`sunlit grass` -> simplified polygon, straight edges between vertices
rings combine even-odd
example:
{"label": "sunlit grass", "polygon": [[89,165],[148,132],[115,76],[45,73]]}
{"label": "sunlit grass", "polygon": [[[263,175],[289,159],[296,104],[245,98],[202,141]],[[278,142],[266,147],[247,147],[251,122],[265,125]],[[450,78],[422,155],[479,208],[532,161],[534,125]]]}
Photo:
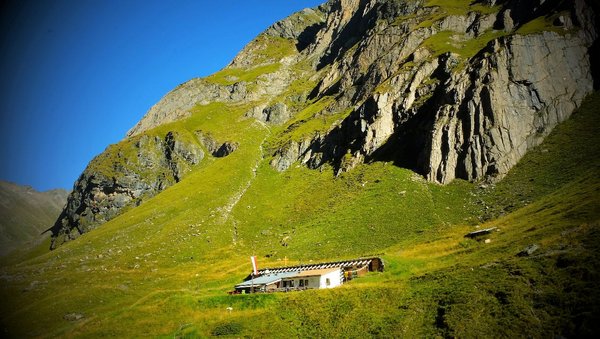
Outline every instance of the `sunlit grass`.
{"label": "sunlit grass", "polygon": [[[363,164],[337,177],[326,165],[321,172],[295,164],[285,172],[277,172],[268,164],[274,150],[291,141],[301,141],[331,128],[353,111],[328,112],[336,98],[326,96],[304,106],[295,97],[306,97],[318,84],[309,61],[290,70],[298,79],[272,102],[283,102],[296,114],[283,126],[266,125],[244,116],[260,101],[237,104],[214,103],[193,107],[190,117],[154,128],[111,147],[91,164],[108,178],[115,173],[115,163],[125,166],[136,158],[135,143],[145,136],[163,138],[172,131],[185,141],[202,147],[195,132],[209,133],[218,140],[239,143],[238,149],[227,157],[217,158],[207,155],[183,180],[94,230],[48,253],[43,247],[4,259],[0,273],[1,324],[10,336],[65,337],[211,336],[278,337],[546,337],[595,334],[600,297],[597,292],[600,206],[598,111],[600,96],[595,93],[574,117],[556,128],[543,144],[529,152],[504,180],[487,188],[459,180],[445,186],[430,183],[409,170],[382,162]],[[385,260],[385,269],[331,290],[315,290],[282,294],[228,295],[234,285],[249,275],[249,255],[258,255],[260,268],[379,255]],[[282,70],[286,58],[297,53],[292,40],[261,35],[250,46],[253,67],[228,67],[205,80],[225,87],[241,81],[255,84],[261,76]],[[510,33],[490,30],[473,39],[450,31],[439,32],[422,43],[435,57],[450,51],[465,60],[477,54],[492,40]],[[486,14],[498,9],[463,0],[427,0],[426,7],[437,7],[420,26],[427,29],[447,15],[464,15],[473,11]],[[516,34],[528,34],[550,29],[548,18],[539,18],[521,27]],[[463,236],[478,227],[499,229],[477,241]],[[516,254],[535,243],[540,249],[528,258]],[[84,318],[73,322],[64,317],[75,312]],[[404,71],[415,64],[404,63]],[[376,90],[386,91],[384,83]]]}
{"label": "sunlit grass", "polygon": [[[561,309],[593,309],[596,258],[600,184],[596,176],[598,144],[592,122],[597,95],[571,120],[559,126],[538,149],[530,153],[499,185],[486,191],[460,180],[446,187],[425,182],[409,171],[382,163],[366,164],[335,179],[331,172],[312,171],[299,166],[279,174],[262,161],[253,180],[252,168],[260,154],[258,147],[268,133],[263,127],[240,118],[237,129],[222,128],[218,121],[228,115],[243,117],[243,109],[214,106],[197,109],[198,115],[168,128],[203,129],[221,137],[241,141],[241,148],[228,157],[206,162],[182,181],[138,207],[57,250],[20,263],[3,265],[2,324],[18,336],[137,336],[142,332],[157,336],[190,335],[209,336],[220,331],[238,331],[241,336],[352,336],[353,332],[368,336],[505,335],[564,333],[589,333],[594,325],[588,322],[571,330],[571,315]],[[248,255],[258,255],[261,267],[283,265],[286,256],[289,264],[349,258],[369,254],[381,254],[386,264],[386,272],[370,274],[334,290],[268,295],[229,296],[225,293],[249,273]],[[476,223],[483,210],[477,201],[484,199],[498,211],[516,195],[527,201],[499,218]],[[500,230],[489,235],[490,243],[463,238],[476,224],[481,228],[496,227]],[[218,212],[250,180],[250,186],[225,222]],[[531,257],[517,257],[517,253],[533,243],[541,248]],[[85,315],[81,321],[67,321],[62,317],[73,312]],[[234,219],[238,234],[237,245],[232,242]],[[569,293],[563,291],[569,286],[578,286]],[[463,319],[478,320],[466,325]],[[557,172],[562,165],[567,174]],[[280,243],[288,235],[285,247]]]}
{"label": "sunlit grass", "polygon": [[277,63],[273,63],[248,69],[234,68],[229,67],[222,70],[206,78],[207,81],[217,84],[224,85],[230,85],[234,84],[238,82],[252,82],[256,81],[259,76],[266,74],[273,73],[279,70],[282,64]]}

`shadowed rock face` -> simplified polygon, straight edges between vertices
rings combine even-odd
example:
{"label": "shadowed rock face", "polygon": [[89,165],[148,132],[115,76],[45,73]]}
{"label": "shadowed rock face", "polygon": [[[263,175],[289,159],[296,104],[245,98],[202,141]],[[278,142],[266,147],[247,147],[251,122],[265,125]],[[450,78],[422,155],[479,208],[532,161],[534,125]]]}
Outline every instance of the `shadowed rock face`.
{"label": "shadowed rock face", "polygon": [[[567,119],[594,88],[590,53],[597,53],[597,34],[593,11],[584,0],[567,1],[551,0],[481,0],[450,9],[428,6],[425,0],[332,0],[321,6],[301,11],[271,26],[243,49],[225,69],[222,78],[192,79],[165,95],[128,133],[128,143],[113,145],[91,162],[76,183],[67,205],[52,230],[54,247],[100,225],[182,179],[207,154],[216,157],[226,156],[240,147],[235,141],[217,141],[218,137],[202,131],[183,136],[172,130],[163,137],[150,136],[149,130],[191,116],[194,107],[216,103],[241,106],[247,109],[244,119],[255,119],[267,129],[275,125],[273,138],[286,141],[272,143],[270,165],[283,172],[296,162],[315,169],[329,163],[337,172],[346,171],[365,161],[390,161],[418,172],[431,181],[446,184],[457,178],[474,181],[498,179],[505,175],[529,149],[539,144],[558,123]],[[327,122],[330,126],[290,137],[294,130],[311,119]],[[319,102],[326,102],[313,116],[295,119],[299,113]],[[283,56],[276,52],[287,50]]]}
{"label": "shadowed rock face", "polygon": [[[128,149],[110,150],[113,146],[93,160],[78,179],[64,209],[52,229],[52,249],[65,242],[76,238],[80,235],[117,216],[126,208],[137,206],[144,200],[155,195],[161,191],[179,181],[197,164],[204,158],[204,152],[197,144],[183,141],[176,132],[168,132],[163,140],[158,137],[142,136]],[[111,168],[104,168],[96,164],[107,161],[102,158],[116,153],[117,158],[112,163]]]}
{"label": "shadowed rock face", "polygon": [[[420,172],[431,181],[447,183],[456,178],[471,180],[503,177],[529,149],[538,144],[559,122],[564,121],[593,89],[590,65],[589,49],[596,37],[591,11],[582,0],[567,4],[555,1],[538,2],[508,1],[493,3],[501,7],[497,13],[488,14],[468,12],[463,15],[450,15],[427,27],[418,28],[433,9],[401,2],[334,0],[326,25],[312,48],[312,52],[324,54],[320,60],[332,66],[321,82],[315,97],[332,94],[336,99],[336,110],[346,107],[356,107],[347,118],[328,132],[314,135],[303,141],[295,141],[276,151],[272,164],[278,170],[284,170],[297,160],[314,168],[328,162],[343,172],[361,161],[378,160],[391,160]],[[532,19],[540,16],[557,17],[552,31],[542,30],[521,35],[519,29]],[[350,47],[334,43],[359,34],[353,53],[344,52]],[[449,52],[438,54],[439,43],[456,44]],[[398,22],[390,22],[399,15],[408,15],[408,19]],[[467,51],[482,41],[486,43],[479,50]],[[485,40],[485,34],[494,34],[499,37]],[[445,40],[435,41],[442,34]]]}

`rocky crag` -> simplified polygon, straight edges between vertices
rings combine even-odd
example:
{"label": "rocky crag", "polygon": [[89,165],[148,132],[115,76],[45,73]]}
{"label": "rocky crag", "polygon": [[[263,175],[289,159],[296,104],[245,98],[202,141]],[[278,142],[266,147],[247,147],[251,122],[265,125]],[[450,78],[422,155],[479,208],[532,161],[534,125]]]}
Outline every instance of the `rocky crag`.
{"label": "rocky crag", "polygon": [[533,146],[537,145],[556,124],[566,119],[593,87],[588,50],[596,37],[591,12],[582,1],[572,3],[544,1],[523,2],[515,1],[482,3],[478,12],[472,5],[466,13],[446,15],[436,20],[441,7],[421,7],[418,3],[359,1],[337,1],[325,27],[311,47],[313,53],[321,54],[318,67],[329,67],[314,94],[318,97],[331,96],[336,100],[322,114],[351,107],[351,112],[341,122],[328,130],[289,144],[277,151],[272,163],[278,170],[284,170],[297,160],[314,168],[331,161],[339,170],[348,170],[355,164],[366,160],[389,159],[414,169],[433,181],[447,183],[456,178],[475,180],[491,177],[501,177]]}
{"label": "rocky crag", "polygon": [[384,160],[413,169],[431,181],[444,184],[458,178],[474,181],[501,179],[529,149],[538,144],[559,123],[567,119],[594,87],[590,54],[597,37],[592,4],[585,1],[535,0],[531,1],[509,0],[453,1],[332,0],[323,5],[297,13],[271,26],[253,41],[222,71],[203,79],[194,79],[177,87],[157,103],[129,133],[123,142],[112,146],[92,161],[76,183],[65,210],[52,229],[55,246],[86,232],[179,181],[205,157],[225,156],[242,146],[235,141],[223,141],[207,132],[177,129],[175,123],[192,119],[197,108],[218,104],[245,108],[243,119],[256,119],[272,131],[266,142],[271,167],[283,172],[294,164],[302,164],[315,169],[332,167],[335,172],[348,171],[361,162]]}

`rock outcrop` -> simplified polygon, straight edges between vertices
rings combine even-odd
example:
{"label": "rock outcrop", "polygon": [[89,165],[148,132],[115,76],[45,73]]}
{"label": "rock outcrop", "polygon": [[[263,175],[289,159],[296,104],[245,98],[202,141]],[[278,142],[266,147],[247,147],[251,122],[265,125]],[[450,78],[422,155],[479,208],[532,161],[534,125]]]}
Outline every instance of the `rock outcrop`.
{"label": "rock outcrop", "polygon": [[[590,65],[589,49],[596,38],[591,12],[583,1],[576,1],[569,6],[561,2],[541,1],[535,2],[497,1],[493,4],[502,8],[496,13],[487,14],[467,8],[464,15],[449,15],[424,26],[424,20],[439,13],[440,8],[425,8],[409,2],[363,1],[332,1],[332,9],[325,29],[319,33],[317,41],[307,49],[319,56],[319,67],[331,67],[320,83],[316,96],[334,96],[336,101],[327,109],[334,112],[347,107],[355,107],[345,119],[325,133],[317,133],[289,143],[275,152],[272,164],[277,170],[284,170],[297,160],[313,168],[330,161],[338,170],[347,170],[348,165],[378,159],[391,160],[414,169],[433,181],[446,184],[456,178],[471,180],[503,177],[531,147],[538,144],[556,124],[565,120],[593,89]],[[548,20],[555,17],[554,22],[548,26]]]}
{"label": "rock outcrop", "polygon": [[211,155],[218,158],[227,156],[234,152],[240,145],[236,142],[230,141],[226,141],[222,143],[218,142],[210,133],[206,133],[199,130],[195,132],[201,144],[211,153]]}
{"label": "rock outcrop", "polygon": [[439,105],[429,131],[428,139],[420,156],[418,166],[430,180],[445,183],[457,177],[470,180],[474,180],[490,176],[501,176],[507,173],[529,149],[539,144],[543,139],[558,123],[567,119],[593,89],[586,43],[573,37],[568,38],[553,32],[543,33],[524,36],[519,35],[495,40],[474,59],[464,72],[450,75],[443,88],[433,99]]}
{"label": "rock outcrop", "polygon": [[65,242],[76,238],[80,235],[117,216],[125,209],[139,205],[143,200],[153,196],[168,187],[179,181],[203,159],[205,153],[196,142],[184,139],[175,132],[168,132],[165,137],[142,135],[130,143],[113,145],[91,162],[79,178],[67,200],[67,204],[52,228],[52,249]]}

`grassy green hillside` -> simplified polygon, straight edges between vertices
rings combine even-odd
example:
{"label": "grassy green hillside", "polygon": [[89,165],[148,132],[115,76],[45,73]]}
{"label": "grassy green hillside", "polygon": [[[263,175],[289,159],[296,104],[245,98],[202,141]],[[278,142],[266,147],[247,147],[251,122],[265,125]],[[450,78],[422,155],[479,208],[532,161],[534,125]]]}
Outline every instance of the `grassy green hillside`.
{"label": "grassy green hillside", "polygon": [[[412,172],[384,163],[365,164],[336,178],[330,170],[320,172],[297,166],[281,174],[273,170],[263,148],[278,137],[278,130],[243,117],[247,107],[216,104],[196,108],[193,117],[147,132],[158,136],[174,130],[184,133],[202,129],[219,140],[239,141],[239,149],[225,158],[207,158],[184,180],[90,233],[49,253],[43,248],[3,259],[1,271],[2,329],[7,336],[76,337],[119,336],[248,336],[252,337],[477,336],[535,337],[591,335],[598,332],[600,296],[594,286],[598,280],[600,201],[600,139],[595,128],[599,123],[600,94],[594,94],[572,118],[556,128],[543,144],[525,156],[501,183],[485,185],[456,181],[446,187],[426,182]],[[386,270],[354,281],[337,289],[265,295],[228,296],[227,292],[250,272],[249,255],[257,255],[261,266],[282,265],[285,257],[292,263],[349,258],[380,253],[386,262]],[[487,243],[464,238],[464,234],[480,227],[498,227]],[[533,243],[540,248],[529,256],[516,255]],[[73,321],[73,314],[83,317]]]}

